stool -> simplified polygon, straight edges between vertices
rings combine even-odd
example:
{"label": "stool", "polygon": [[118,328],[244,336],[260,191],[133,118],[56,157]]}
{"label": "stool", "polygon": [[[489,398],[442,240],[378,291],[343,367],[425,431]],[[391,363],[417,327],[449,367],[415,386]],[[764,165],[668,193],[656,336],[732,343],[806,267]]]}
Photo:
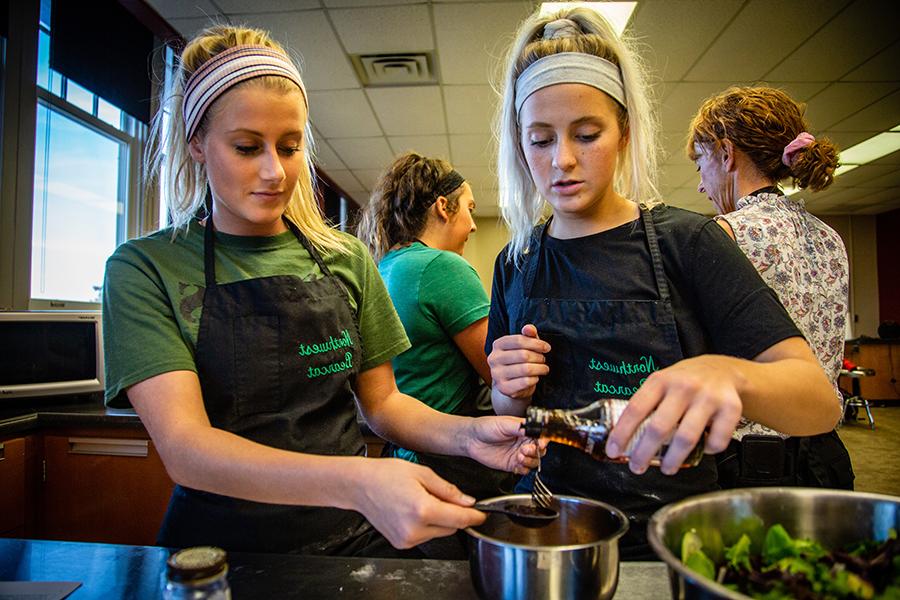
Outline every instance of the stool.
{"label": "stool", "polygon": [[846,413],[848,408],[864,408],[872,431],[876,428],[868,400],[861,396],[859,378],[875,375],[874,369],[868,369],[857,367],[851,370],[841,369],[839,375],[851,378],[852,394],[843,401],[842,421],[846,421]]}

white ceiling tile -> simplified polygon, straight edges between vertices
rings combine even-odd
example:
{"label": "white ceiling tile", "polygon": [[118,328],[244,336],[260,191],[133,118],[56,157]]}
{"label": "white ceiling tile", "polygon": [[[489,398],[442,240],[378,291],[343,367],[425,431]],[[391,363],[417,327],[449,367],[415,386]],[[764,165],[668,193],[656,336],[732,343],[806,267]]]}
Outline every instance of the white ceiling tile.
{"label": "white ceiling tile", "polygon": [[388,5],[413,4],[421,3],[422,0],[323,0],[326,7],[331,8],[361,7],[384,6]]}
{"label": "white ceiling tile", "polygon": [[900,208],[900,199],[891,201],[891,200],[879,202],[867,207],[853,212],[854,215],[876,215]]}
{"label": "white ceiling tile", "polygon": [[842,189],[850,188],[859,189],[867,188],[869,183],[872,179],[880,177],[896,170],[896,165],[877,165],[869,163],[858,167],[835,178],[832,187]]}
{"label": "white ceiling tile", "polygon": [[761,85],[767,85],[782,90],[798,102],[806,102],[826,88],[830,84],[827,82],[761,82]]}
{"label": "white ceiling tile", "polygon": [[489,85],[445,85],[443,88],[446,105],[447,122],[450,133],[457,134],[489,134],[492,129],[491,124],[498,99],[496,94]]}
{"label": "white ceiling tile", "polygon": [[806,118],[812,127],[824,129],[833,129],[835,125],[887,96],[900,86],[899,82],[835,82],[807,102]]}
{"label": "white ceiling tile", "polygon": [[326,90],[358,88],[360,84],[333,31],[323,11],[297,11],[299,12],[241,15],[246,22],[270,31],[275,39],[291,51],[300,55],[303,79],[308,90]]}
{"label": "white ceiling tile", "polygon": [[900,198],[900,188],[883,188],[885,189],[871,190],[860,189],[856,191],[860,192],[858,196],[848,201],[847,205],[853,207],[862,207],[885,202],[892,202]]}
{"label": "white ceiling tile", "polygon": [[[694,81],[720,81],[723,75],[723,57],[727,57],[727,77],[735,81],[747,81],[759,79],[797,46],[799,40],[805,39],[814,32],[841,8],[841,3],[818,0],[752,0],[747,3],[686,75],[684,79]],[[758,37],[758,32],[765,32],[766,43],[753,43]]]}
{"label": "white ceiling tile", "polygon": [[419,136],[393,136],[388,138],[391,147],[395,155],[410,151],[432,158],[440,158],[444,160],[450,161],[450,147],[446,135],[423,135]]}
{"label": "white ceiling tile", "polygon": [[362,185],[353,174],[350,170],[327,170],[326,173],[342,190],[350,194],[360,195],[360,193],[365,191]]}
{"label": "white ceiling tile", "polygon": [[831,130],[821,131],[816,131],[814,127],[815,134],[817,138],[827,138],[837,145],[839,151],[848,148],[873,136],[872,132],[859,131],[845,132]]}
{"label": "white ceiling tile", "polygon": [[900,151],[897,151],[872,162],[871,165],[900,165]]}
{"label": "white ceiling tile", "polygon": [[487,134],[470,134],[454,135],[449,135],[452,161],[456,167],[475,166],[488,166],[492,164],[495,151],[492,136]]}
{"label": "white ceiling tile", "polygon": [[[359,169],[369,169],[379,170],[384,168],[393,160],[393,153],[384,137],[373,137],[369,138],[342,138],[330,139],[329,143],[343,162],[349,168],[355,171]],[[361,179],[360,180],[365,186],[366,182]]]}
{"label": "white ceiling tile", "polygon": [[[706,98],[727,88],[728,84],[720,82],[685,82],[672,85],[668,94],[662,103],[660,109],[660,121],[663,133],[662,145],[667,157],[673,157],[679,155],[684,156],[684,149],[690,123],[702,103]],[[673,162],[671,158],[664,158],[668,162]]]}
{"label": "white ceiling tile", "polygon": [[[371,191],[376,185],[378,180],[384,171],[384,169],[355,169],[353,173],[367,191]],[[388,166],[386,162],[385,167]]]}
{"label": "white ceiling tile", "polygon": [[148,0],[148,3],[163,17],[172,24],[173,19],[192,18],[208,19],[215,16],[220,12],[210,0],[194,0],[190,2],[186,2],[182,0]]}
{"label": "white ceiling tile", "polygon": [[807,207],[812,211],[818,210],[818,207],[824,207],[828,206],[841,208],[847,205],[850,200],[859,196],[860,194],[859,190],[855,188],[840,189],[833,186],[822,192],[816,193],[808,191],[803,191],[796,196],[804,201]]}
{"label": "white ceiling tile", "polygon": [[316,148],[317,164],[327,171],[336,170],[345,170],[346,167],[324,138],[316,133]]}
{"label": "white ceiling tile", "polygon": [[496,174],[490,167],[484,167],[470,166],[465,168],[464,176],[472,188],[477,203],[481,206],[482,202],[481,196],[486,194],[491,191],[498,188]]}
{"label": "white ceiling tile", "polygon": [[890,172],[882,176],[874,178],[868,182],[867,187],[872,188],[878,188],[882,187],[887,188],[893,187],[894,188],[900,188],[900,169],[895,169]]}
{"label": "white ceiling tile", "polygon": [[854,70],[842,79],[844,81],[896,81],[900,76],[896,65],[900,64],[900,42],[896,42]]}
{"label": "white ceiling tile", "polygon": [[189,41],[192,38],[202,30],[213,25],[218,24],[227,23],[227,19],[221,15],[213,15],[209,17],[189,18],[167,19],[170,24]]}
{"label": "white ceiling tile", "polygon": [[374,114],[362,90],[336,90],[332,91],[309,91],[310,120],[323,135],[328,138],[337,137],[350,137],[377,136],[383,133],[377,122]]}
{"label": "white ceiling tile", "polygon": [[900,30],[898,26],[896,2],[879,0],[875,1],[859,1],[851,3],[785,60],[766,75],[767,79],[778,81],[826,81],[839,79],[884,49],[888,44],[900,38]]}
{"label": "white ceiling tile", "polygon": [[247,0],[215,0],[215,2],[224,13],[238,15],[250,13],[257,14],[262,13],[283,12],[300,10],[315,9],[321,8],[321,3],[317,0],[257,0],[254,2],[247,2]]}
{"label": "white ceiling tile", "polygon": [[366,93],[386,135],[398,136],[409,135],[444,134],[446,130],[443,115],[443,105],[439,86],[418,86],[414,87],[399,87],[367,88]]}
{"label": "white ceiling tile", "polygon": [[329,14],[345,50],[348,54],[374,54],[379,53],[431,51],[434,47],[429,10],[424,4],[415,6],[400,6],[330,10]]}
{"label": "white ceiling tile", "polygon": [[502,69],[502,56],[519,23],[533,11],[531,1],[516,2],[441,4],[433,4],[435,33],[437,40],[441,79],[442,84],[484,84]]}
{"label": "white ceiling tile", "polygon": [[900,89],[884,98],[842,121],[832,126],[829,130],[838,131],[858,131],[879,132],[888,130],[900,124]]}
{"label": "white ceiling tile", "polygon": [[639,2],[630,27],[631,32],[644,42],[641,47],[645,58],[652,71],[652,75],[664,81],[680,81],[691,67],[703,53],[713,38],[730,20],[741,6],[741,2],[714,0],[644,0]]}

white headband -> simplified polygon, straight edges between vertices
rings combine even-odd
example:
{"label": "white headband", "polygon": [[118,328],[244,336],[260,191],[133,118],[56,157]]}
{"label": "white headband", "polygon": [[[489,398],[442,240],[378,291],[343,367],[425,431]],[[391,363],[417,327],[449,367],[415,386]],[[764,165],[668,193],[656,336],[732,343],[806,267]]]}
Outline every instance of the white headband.
{"label": "white headband", "polygon": [[185,85],[183,101],[183,115],[187,141],[192,138],[203,116],[211,104],[227,90],[238,83],[252,78],[264,76],[278,76],[287,78],[296,84],[301,90],[304,102],[308,106],[306,91],[299,73],[289,58],[270,47],[253,45],[242,45],[220,52],[205,63],[192,74]]}
{"label": "white headband", "polygon": [[624,107],[627,106],[624,86],[619,68],[611,62],[595,55],[578,52],[564,52],[546,56],[529,65],[517,78],[515,86],[515,108],[517,116],[525,101],[530,95],[543,88],[562,83],[578,83],[588,85],[606,93]]}

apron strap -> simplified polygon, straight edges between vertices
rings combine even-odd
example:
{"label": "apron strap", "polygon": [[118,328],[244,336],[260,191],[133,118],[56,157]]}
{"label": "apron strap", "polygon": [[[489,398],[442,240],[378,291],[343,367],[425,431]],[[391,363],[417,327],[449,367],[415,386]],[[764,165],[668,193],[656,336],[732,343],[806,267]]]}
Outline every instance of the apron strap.
{"label": "apron strap", "polygon": [[311,243],[307,237],[302,232],[296,224],[286,217],[282,215],[282,219],[286,225],[294,234],[315,261],[319,268],[325,276],[331,276],[331,273],[320,254]]}
{"label": "apron strap", "polygon": [[211,191],[208,186],[205,199],[206,215],[206,224],[204,228],[204,261],[205,283],[206,289],[210,289],[216,287],[214,244],[214,232]]}
{"label": "apron strap", "polygon": [[526,264],[525,279],[523,285],[523,296],[527,298],[532,297],[532,290],[538,265],[542,247],[543,239],[546,233],[551,218],[539,226],[533,231],[528,255],[526,259]]}
{"label": "apron strap", "polygon": [[643,222],[657,286],[661,301],[668,301],[670,297],[669,289],[664,272],[663,262],[653,219],[648,209],[642,206],[640,210],[641,217]]}

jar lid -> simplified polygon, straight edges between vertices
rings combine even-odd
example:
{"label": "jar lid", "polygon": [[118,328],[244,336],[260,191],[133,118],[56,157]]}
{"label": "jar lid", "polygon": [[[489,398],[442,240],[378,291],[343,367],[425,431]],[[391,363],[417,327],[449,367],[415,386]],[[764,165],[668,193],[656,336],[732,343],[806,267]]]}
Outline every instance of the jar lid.
{"label": "jar lid", "polygon": [[183,549],[171,555],[167,561],[167,576],[172,581],[180,582],[193,581],[208,578],[224,572],[226,568],[226,552],[221,548],[210,546],[200,546]]}

